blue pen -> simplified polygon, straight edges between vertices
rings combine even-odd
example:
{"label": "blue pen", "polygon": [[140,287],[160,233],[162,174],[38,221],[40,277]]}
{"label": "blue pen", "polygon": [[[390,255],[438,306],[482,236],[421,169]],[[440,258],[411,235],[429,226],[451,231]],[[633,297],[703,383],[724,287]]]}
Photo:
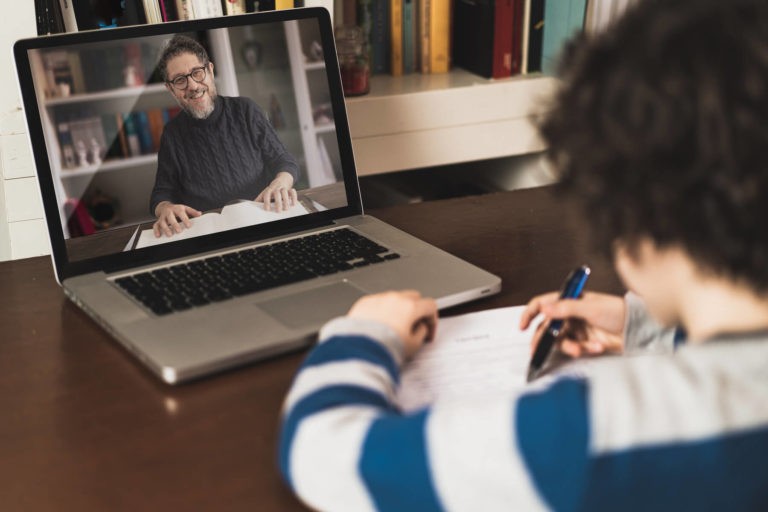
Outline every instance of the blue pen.
{"label": "blue pen", "polygon": [[[527,378],[529,382],[535,378],[548,358],[559,336],[564,323],[563,319],[556,319],[551,321],[543,333],[534,353],[530,363]],[[591,272],[590,267],[583,265],[569,274],[564,284],[560,295],[560,299],[575,299],[581,296],[586,282]]]}

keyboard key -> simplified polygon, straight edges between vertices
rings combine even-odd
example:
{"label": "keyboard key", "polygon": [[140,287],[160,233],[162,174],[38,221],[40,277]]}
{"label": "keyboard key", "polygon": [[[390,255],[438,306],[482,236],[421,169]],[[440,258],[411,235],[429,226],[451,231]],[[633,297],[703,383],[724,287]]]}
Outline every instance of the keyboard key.
{"label": "keyboard key", "polygon": [[399,255],[353,231],[345,228],[211,257],[116,279],[116,285],[142,303],[156,315],[165,315],[175,311],[181,311],[280,286],[399,258]]}

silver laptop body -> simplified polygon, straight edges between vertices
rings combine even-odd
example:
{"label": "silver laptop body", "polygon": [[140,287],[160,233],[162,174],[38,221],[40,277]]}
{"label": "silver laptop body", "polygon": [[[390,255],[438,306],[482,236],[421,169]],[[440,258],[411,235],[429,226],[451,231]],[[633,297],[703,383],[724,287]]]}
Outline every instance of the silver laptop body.
{"label": "silver laptop body", "polygon": [[[415,289],[436,299],[440,309],[499,292],[501,279],[372,217],[363,215],[330,20],[326,10],[308,8],[152,25],[100,30],[17,41],[14,53],[51,242],[54,268],[66,295],[165,382],[174,384],[310,345],[322,323],[346,312],[355,300],[365,294],[394,289]],[[136,248],[139,232],[151,224],[151,219],[110,227],[92,234],[75,234],[90,222],[83,217],[97,180],[119,174],[114,168],[134,162],[151,168],[142,172],[152,175],[153,155],[100,159],[66,171],[63,148],[69,141],[60,134],[61,119],[67,119],[71,131],[100,116],[106,125],[104,106],[123,86],[89,91],[89,82],[96,83],[87,70],[75,69],[71,55],[84,48],[112,48],[131,41],[156,41],[177,33],[208,34],[209,39],[230,46],[230,59],[244,59],[235,69],[254,62],[249,49],[264,51],[264,44],[238,47],[237,40],[270,31],[285,34],[289,58],[293,47],[305,61],[312,45],[318,64],[307,66],[307,73],[321,73],[320,85],[327,88],[335,129],[297,143],[294,153],[303,153],[305,173],[313,172],[311,159],[323,154],[325,183],[312,175],[304,185],[309,214],[145,248]],[[157,315],[116,284],[118,278],[323,232],[345,228],[361,234],[400,257],[168,314]],[[343,192],[343,203],[321,204],[312,192],[335,187]],[[291,77],[299,111],[305,89],[294,58]],[[110,238],[129,231],[134,233],[124,248],[99,250]],[[162,95],[158,85],[143,85],[156,92],[140,92],[137,102],[150,111],[158,107],[144,96]],[[68,80],[67,73],[84,74],[60,85],[50,80],[51,68]],[[308,146],[321,137],[337,151],[320,151]],[[295,34],[315,39],[296,50]],[[96,54],[80,52],[80,65]],[[88,185],[72,185],[85,174]],[[329,160],[337,179],[328,179]],[[96,104],[85,109],[79,102]],[[239,95],[249,95],[241,85]],[[72,190],[83,192],[73,199]],[[78,111],[88,110],[78,119]]]}

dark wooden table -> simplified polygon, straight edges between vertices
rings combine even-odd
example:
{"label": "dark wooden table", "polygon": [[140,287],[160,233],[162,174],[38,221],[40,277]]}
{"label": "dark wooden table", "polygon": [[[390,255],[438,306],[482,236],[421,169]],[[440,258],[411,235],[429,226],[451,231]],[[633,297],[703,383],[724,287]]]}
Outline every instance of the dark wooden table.
{"label": "dark wooden table", "polygon": [[[0,263],[0,507],[4,510],[130,510],[240,510],[277,511],[304,510],[283,484],[276,468],[276,445],[280,405],[305,352],[287,355],[179,387],[167,387],[140,367],[126,352],[63,295],[53,278],[49,257]],[[608,262],[589,253],[586,234],[570,210],[543,188],[388,208],[368,212],[504,278],[502,294],[444,312],[450,314],[523,303],[533,294],[557,288],[569,269],[586,261],[594,267],[589,288],[618,292],[621,288]]]}

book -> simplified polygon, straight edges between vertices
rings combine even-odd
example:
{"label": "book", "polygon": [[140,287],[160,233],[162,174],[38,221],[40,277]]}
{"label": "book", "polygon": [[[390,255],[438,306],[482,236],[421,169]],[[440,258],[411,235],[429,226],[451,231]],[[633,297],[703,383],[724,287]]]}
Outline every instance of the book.
{"label": "book", "polygon": [[177,15],[179,20],[189,20],[195,18],[194,9],[192,4],[192,0],[175,0]]}
{"label": "book", "polygon": [[453,47],[453,61],[455,65],[487,78],[492,78],[494,69],[494,32],[496,28],[494,20],[495,14],[494,4],[496,0],[455,0],[454,4]]}
{"label": "book", "polygon": [[246,13],[246,4],[245,0],[224,0],[225,6],[225,15],[237,15]]}
{"label": "book", "polygon": [[150,152],[154,153],[158,152],[165,123],[162,109],[157,108],[147,111],[146,113],[148,124],[151,140],[151,148]]}
{"label": "book", "polygon": [[179,20],[178,14],[176,10],[176,4],[175,0],[158,0],[161,13],[162,22],[166,22]]}
{"label": "book", "polygon": [[546,21],[544,28],[542,54],[542,71],[546,74],[554,74],[561,51],[566,42],[584,28],[586,9],[586,0],[569,0],[567,1],[550,1],[546,3],[544,17]]}
{"label": "book", "polygon": [[136,132],[139,143],[140,154],[149,154],[153,152],[153,140],[150,128],[149,121],[146,111],[138,111],[132,113],[132,119]]}
{"label": "book", "polygon": [[432,0],[420,0],[418,4],[418,38],[420,50],[419,52],[420,62],[420,71],[425,74],[430,72],[430,5]]}
{"label": "book", "polygon": [[530,18],[531,0],[523,0],[523,11],[522,32],[520,36],[521,46],[521,73],[525,74],[528,73],[528,51],[529,45],[530,23]]}
{"label": "book", "polygon": [[403,26],[402,11],[403,5],[402,0],[392,0],[390,4],[390,30],[391,52],[391,58],[390,71],[393,76],[401,76],[404,70],[403,61]]}
{"label": "book", "polygon": [[514,19],[514,9],[513,0],[495,0],[494,17],[494,29],[492,78],[502,78],[511,76],[512,72],[512,47]]}
{"label": "book", "polygon": [[391,38],[389,16],[389,0],[373,0],[370,7],[371,11],[371,25],[370,29],[369,42],[371,49],[370,65],[372,74],[380,74],[389,72],[390,68]]}
{"label": "book", "polygon": [[[542,68],[542,57],[545,7],[545,0],[530,0],[530,5],[528,41],[527,73],[539,72]],[[552,1],[565,1],[563,0],[549,0]]]}
{"label": "book", "polygon": [[402,28],[403,37],[403,72],[406,74],[412,73],[416,71],[418,58],[417,49],[417,17],[416,0],[402,0],[403,4],[402,8],[403,30]]}
{"label": "book", "polygon": [[59,143],[61,167],[63,169],[71,169],[76,167],[75,155],[70,130],[69,123],[65,121],[57,122],[57,134]]}
{"label": "book", "polygon": [[122,129],[125,138],[127,149],[126,156],[134,157],[141,155],[141,145],[135,122],[131,113],[126,113],[121,115],[123,125]]}
{"label": "book", "polygon": [[275,9],[277,10],[294,8],[294,1],[292,0],[275,0]]}
{"label": "book", "polygon": [[263,203],[259,203],[249,200],[244,200],[224,206],[220,213],[214,212],[209,212],[191,219],[192,226],[170,237],[165,236],[155,237],[152,229],[142,230],[138,239],[136,248],[148,247],[220,232],[303,215],[309,213],[305,207],[299,202],[287,210],[279,212],[265,210]]}
{"label": "book", "polygon": [[512,56],[512,73],[513,75],[521,73],[522,69],[522,40],[524,16],[525,0],[514,0],[513,29],[511,58]]}
{"label": "book", "polygon": [[87,92],[79,52],[76,50],[68,51],[67,55],[69,67],[72,79],[72,94],[82,94]]}
{"label": "book", "polygon": [[144,14],[148,24],[162,23],[163,21],[158,0],[142,0]]}
{"label": "book", "polygon": [[126,134],[124,123],[124,114],[120,113],[116,113],[114,117],[117,129],[117,138],[119,142],[120,150],[120,154],[123,158],[127,158],[131,156],[131,153],[128,144],[128,140]]}
{"label": "book", "polygon": [[119,158],[123,158],[125,156],[122,152],[120,140],[120,136],[116,119],[114,114],[102,114],[101,119],[106,149],[104,160]]}
{"label": "book", "polygon": [[430,61],[429,68],[429,73],[443,73],[448,72],[450,65],[450,29],[451,17],[450,0],[431,0],[430,4],[429,21],[429,35],[430,53],[429,57]]}

